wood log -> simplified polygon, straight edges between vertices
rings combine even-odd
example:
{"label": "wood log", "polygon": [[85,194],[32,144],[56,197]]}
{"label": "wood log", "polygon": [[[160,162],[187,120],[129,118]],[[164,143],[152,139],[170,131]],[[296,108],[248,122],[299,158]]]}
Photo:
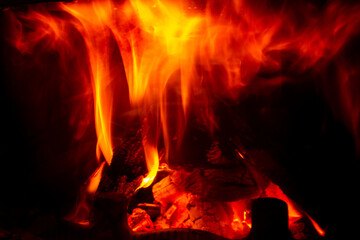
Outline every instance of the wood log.
{"label": "wood log", "polygon": [[180,179],[181,175],[178,171],[174,171],[172,174],[164,178],[160,181],[155,184],[154,185],[152,189],[154,198],[157,201],[165,205],[174,203],[177,199],[177,198],[183,194],[184,194],[184,191],[181,185],[182,180]]}
{"label": "wood log", "polygon": [[200,196],[204,199],[222,201],[233,201],[246,198],[250,198],[259,195],[259,190],[257,185],[251,174],[245,166],[239,166],[236,168],[202,169],[202,168],[195,169],[191,172],[179,171],[170,176],[160,184],[153,188],[154,196],[156,195],[155,199],[166,198],[162,195],[166,195],[170,202],[172,201],[174,196],[176,196],[176,192],[186,192]]}
{"label": "wood log", "polygon": [[132,213],[128,218],[128,224],[130,228],[134,231],[147,231],[152,230],[154,229],[153,222],[152,222],[150,217],[145,210],[139,208],[135,208]]}
{"label": "wood log", "polygon": [[134,184],[138,182],[139,177],[144,176],[147,172],[147,170],[144,152],[142,145],[141,131],[140,130],[135,133],[123,137],[123,138],[115,149],[113,158],[110,166],[105,166],[100,183],[98,188],[98,192],[117,192],[120,184],[125,184],[125,180],[128,184],[129,183],[133,182]]}

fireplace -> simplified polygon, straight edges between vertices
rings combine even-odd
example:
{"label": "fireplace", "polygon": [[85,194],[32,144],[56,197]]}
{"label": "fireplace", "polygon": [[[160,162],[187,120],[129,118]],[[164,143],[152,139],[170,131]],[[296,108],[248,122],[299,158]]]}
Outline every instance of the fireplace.
{"label": "fireplace", "polygon": [[1,182],[4,195],[0,210],[0,238],[45,239],[259,239],[346,239],[355,229],[352,213],[356,205],[356,185],[360,147],[359,122],[360,106],[359,61],[360,5],[354,1],[252,1],[88,0],[80,1],[1,1],[2,95],[3,110],[2,125],[4,129],[1,146],[3,172]]}

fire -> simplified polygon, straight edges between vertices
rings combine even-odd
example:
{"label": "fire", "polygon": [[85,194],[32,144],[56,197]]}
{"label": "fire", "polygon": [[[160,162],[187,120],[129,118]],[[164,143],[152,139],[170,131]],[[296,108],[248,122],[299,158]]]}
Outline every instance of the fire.
{"label": "fire", "polygon": [[[38,43],[42,41],[43,47],[58,51],[65,66],[67,53],[77,50],[69,44],[75,30],[80,35],[86,50],[83,58],[87,63],[89,73],[82,76],[84,82],[91,82],[97,145],[96,154],[99,161],[103,157],[109,166],[113,158],[115,143],[114,131],[115,119],[132,121],[136,117],[148,129],[143,132],[143,144],[148,172],[138,189],[149,187],[156,177],[160,163],[158,146],[164,144],[164,161],[168,160],[171,152],[176,154],[179,150],[190,115],[212,135],[218,128],[218,124],[214,101],[237,104],[246,93],[248,86],[257,86],[252,90],[267,91],[274,85],[278,86],[290,80],[288,76],[260,77],[263,73],[284,71],[286,60],[282,56],[290,53],[294,57],[288,67],[293,71],[302,73],[311,69],[320,72],[336,55],[360,25],[359,13],[360,5],[348,6],[335,2],[328,5],[323,12],[316,12],[309,3],[296,9],[304,15],[304,24],[296,23],[293,10],[269,8],[264,5],[254,6],[246,1],[208,1],[203,4],[196,4],[191,1],[152,0],[106,1],[95,0],[90,2],[59,3],[51,6],[56,10],[38,7],[25,13],[12,13],[10,17],[15,26],[13,35],[9,37],[14,46],[23,54],[35,51]],[[355,139],[360,143],[358,130],[360,105],[357,104],[350,88],[344,85],[342,81],[350,81],[352,75],[358,74],[358,70],[347,66],[341,66],[339,83],[343,98],[338,101],[343,108],[346,123],[353,133]],[[105,164],[99,162],[100,166],[91,180],[88,191],[94,193],[99,185],[101,172]],[[296,217],[301,215],[285,196],[282,196],[289,205],[289,216]],[[242,214],[236,213],[233,220],[233,228],[239,228]],[[35,26],[34,31],[25,32],[23,22],[30,22]],[[311,219],[320,236],[325,232]],[[125,100],[119,104],[116,99],[123,95]],[[113,61],[118,53],[118,61]],[[247,221],[244,214],[243,221]]]}
{"label": "fire", "polygon": [[91,198],[93,198],[99,186],[102,174],[105,164],[103,161],[100,165],[88,179],[85,183],[85,187],[81,189],[77,205],[75,211],[65,218],[66,220],[85,226],[89,226],[90,224],[89,220],[90,216],[89,217],[90,209],[89,202]]}
{"label": "fire", "polygon": [[[278,51],[297,51],[294,62],[298,64],[297,68],[305,69],[314,65],[319,61],[324,61],[324,56],[329,59],[336,54],[351,34],[351,30],[358,25],[357,9],[341,8],[342,15],[335,14],[336,2],[325,11],[324,20],[313,23],[313,28],[296,28],[287,25],[291,17],[287,12],[276,13],[269,10],[267,14],[262,13],[266,10],[261,7],[257,10],[242,2],[228,1],[222,4],[217,4],[213,1],[208,1],[203,9],[187,2],[157,1],[144,1],[133,0],[122,3],[107,1],[99,1],[59,4],[59,8],[73,16],[67,20],[54,17],[46,10],[32,11],[23,18],[27,20],[35,20],[39,24],[34,35],[22,36],[19,30],[15,44],[21,51],[26,52],[37,42],[46,37],[52,41],[48,44],[67,44],[66,36],[68,25],[76,28],[83,38],[87,49],[94,99],[94,109],[96,128],[98,139],[97,156],[103,155],[109,165],[111,161],[114,147],[112,126],[114,97],[116,92],[112,87],[116,81],[127,81],[129,101],[140,117],[145,117],[150,114],[156,117],[156,136],[151,144],[156,145],[163,138],[166,149],[165,155],[169,156],[170,151],[176,151],[181,142],[190,111],[211,133],[218,127],[212,104],[213,98],[235,101],[241,96],[243,90],[262,68],[276,71],[283,63],[271,53]],[[119,48],[124,66],[125,76],[114,76],[114,65],[111,61],[111,38],[115,38],[117,47]],[[278,78],[267,81],[263,80],[261,84],[281,84],[286,78]],[[358,119],[358,115],[352,114],[354,118],[350,124],[352,129]],[[175,124],[169,122],[175,113],[177,117]],[[175,147],[170,144],[171,139],[178,139]],[[169,95],[169,89],[175,89],[175,95]],[[357,106],[349,106],[349,112]]]}
{"label": "fire", "polygon": [[320,227],[318,223],[314,220],[306,213],[306,215],[309,219],[313,225],[315,229],[319,234],[321,236],[325,236],[326,234],[326,232]]}
{"label": "fire", "polygon": [[105,162],[103,162],[100,166],[90,177],[88,181],[88,183],[87,192],[91,194],[95,194],[96,191],[99,185],[101,178],[103,169],[105,165]]}
{"label": "fire", "polygon": [[[282,200],[287,203],[288,209],[288,214],[290,221],[289,220],[290,223],[295,221],[301,218],[303,216],[302,215],[295,205],[294,202],[287,197],[280,188],[280,187],[273,183],[270,183],[270,184],[265,191],[267,196],[277,198]],[[308,213],[304,212],[303,213],[310,221],[320,236],[325,236],[325,232],[319,225],[316,221],[312,219]]]}
{"label": "fire", "polygon": [[62,8],[74,16],[78,22],[74,22],[73,24],[82,35],[86,44],[91,72],[91,76],[93,87],[95,120],[97,136],[98,136],[97,155],[98,159],[100,159],[100,152],[104,155],[106,162],[110,164],[113,156],[112,131],[111,124],[113,107],[112,109],[114,91],[111,87],[113,79],[111,72],[109,50],[110,52],[109,39],[110,32],[107,29],[105,23],[109,21],[109,17],[108,13],[111,9],[110,3],[100,3],[94,2],[92,6],[85,4],[74,5],[72,6],[62,5]]}
{"label": "fire", "polygon": [[159,159],[158,152],[156,148],[157,147],[150,146],[145,143],[144,146],[145,155],[148,171],[149,171],[147,175],[143,180],[141,184],[137,189],[139,189],[143,187],[146,188],[150,186],[155,178],[157,174],[157,172],[159,168]]}

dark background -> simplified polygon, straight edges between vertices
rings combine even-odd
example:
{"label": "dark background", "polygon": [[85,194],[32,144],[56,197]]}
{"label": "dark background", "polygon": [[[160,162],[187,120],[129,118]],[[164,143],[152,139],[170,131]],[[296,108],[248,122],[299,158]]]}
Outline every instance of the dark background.
{"label": "dark background", "polygon": [[[32,58],[35,54],[22,54],[9,44],[6,39],[9,35],[9,23],[6,19],[6,9],[0,11],[1,35],[1,60],[0,101],[2,106],[1,115],[0,166],[0,239],[17,238],[27,232],[31,231],[30,239],[35,236],[43,236],[42,231],[47,228],[55,228],[62,219],[72,213],[79,195],[80,188],[96,168],[97,164],[96,155],[96,136],[94,122],[92,92],[85,92],[81,82],[72,82],[71,79],[79,78],[88,71],[84,62],[84,71],[70,68],[79,65],[80,58],[69,57],[69,73],[63,73],[59,55],[54,51],[47,51],[38,58]],[[22,1],[1,1],[2,4],[14,4]],[[79,47],[79,57],[84,52],[84,48]],[[34,52],[42,50],[38,48]]]}

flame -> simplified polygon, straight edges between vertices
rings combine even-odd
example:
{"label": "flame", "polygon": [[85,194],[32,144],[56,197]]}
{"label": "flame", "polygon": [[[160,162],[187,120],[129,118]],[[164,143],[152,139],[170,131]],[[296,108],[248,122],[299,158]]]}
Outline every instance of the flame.
{"label": "flame", "polygon": [[114,80],[112,77],[110,63],[110,57],[109,53],[110,49],[109,36],[110,33],[107,29],[106,23],[110,21],[108,12],[112,9],[110,2],[99,2],[95,1],[91,4],[77,4],[61,5],[63,9],[73,15],[77,21],[73,23],[76,28],[83,36],[87,49],[93,87],[95,124],[96,126],[96,132],[98,137],[97,150],[97,158],[100,159],[100,152],[103,154],[106,161],[110,165],[113,155],[113,148],[111,131],[112,131],[111,123],[112,119],[113,91],[114,91],[111,87]]}
{"label": "flame", "polygon": [[145,178],[143,179],[141,184],[140,185],[136,190],[140,189],[141,188],[146,188],[150,186],[155,178],[157,174],[157,172],[159,168],[159,157],[158,152],[156,147],[149,145],[146,144],[146,143],[142,146],[144,146],[145,155],[148,171],[149,171]]}
{"label": "flame", "polygon": [[[157,127],[162,130],[168,155],[170,138],[176,137],[181,139],[181,134],[184,129],[184,119],[178,119],[179,122],[177,132],[175,136],[170,133],[171,129],[168,125],[168,111],[169,97],[166,92],[169,85],[178,84],[176,89],[180,89],[180,101],[176,103],[181,105],[178,116],[186,116],[188,106],[190,91],[189,87],[194,68],[196,45],[196,36],[202,20],[198,17],[194,16],[188,17],[177,4],[169,2],[154,1],[130,1],[132,12],[138,24],[136,31],[132,31],[126,36],[131,50],[122,49],[122,55],[124,59],[126,75],[128,83],[130,100],[132,104],[142,111],[145,115],[154,108],[160,122]],[[180,83],[173,83],[179,79]]]}
{"label": "flame", "polygon": [[[294,222],[302,217],[302,215],[292,200],[288,198],[280,188],[279,186],[271,182],[270,184],[265,191],[267,197],[272,197],[277,198],[282,200],[287,203],[288,208],[288,212],[289,220],[293,219]],[[325,236],[326,233],[315,220],[312,219],[309,214],[303,211],[300,211],[309,219],[313,226],[320,236]]]}
{"label": "flame", "polygon": [[305,214],[311,222],[313,225],[315,229],[318,233],[319,235],[324,237],[326,233],[319,225],[318,223],[309,216],[309,214],[305,213]]}
{"label": "flame", "polygon": [[101,178],[103,169],[105,165],[105,162],[102,162],[102,163],[90,177],[88,180],[87,192],[90,194],[95,194],[96,190],[97,190],[100,183]]}
{"label": "flame", "polygon": [[73,213],[64,218],[68,221],[73,222],[74,222],[83,226],[90,226],[90,207],[89,203],[95,194],[99,186],[103,170],[104,167],[106,162],[102,162],[100,165],[87,180],[84,185],[86,186],[82,187],[80,193],[78,202],[75,209]]}
{"label": "flame", "polygon": [[[37,22],[38,28],[26,36],[21,27],[14,38],[14,44],[21,52],[30,52],[41,39],[47,39],[49,48],[56,49],[59,45],[68,46],[69,26],[76,28],[83,38],[87,51],[90,74],[94,99],[94,117],[98,140],[97,151],[98,160],[103,155],[109,165],[112,161],[114,144],[113,139],[114,99],[118,92],[113,85],[120,81],[126,81],[129,100],[132,109],[137,111],[139,117],[144,118],[150,115],[155,118],[153,127],[157,137],[151,141],[154,146],[163,140],[167,158],[170,151],[176,152],[181,144],[189,115],[194,115],[196,119],[212,133],[218,126],[212,103],[215,99],[237,102],[244,90],[262,69],[275,71],[280,69],[283,62],[274,53],[281,51],[294,51],[293,68],[303,71],[321,62],[331,61],[352,34],[353,30],[360,24],[357,14],[360,10],[360,6],[351,7],[337,3],[330,4],[324,12],[322,18],[313,17],[308,5],[299,7],[298,11],[304,14],[307,25],[301,26],[291,25],[293,15],[291,10],[276,11],[263,5],[256,6],[240,1],[226,1],[220,4],[215,1],[208,1],[203,5],[186,1],[152,0],[147,1],[131,0],[120,3],[108,0],[104,1],[95,0],[90,2],[59,3],[57,6],[72,17],[60,18],[43,9],[35,10],[23,15],[23,20]],[[120,51],[125,73],[122,77],[116,71],[110,55],[114,48],[111,39],[115,39],[115,46]],[[348,121],[349,127],[356,133],[360,114],[347,114],[354,119]],[[279,77],[274,79],[260,81],[266,86],[282,84],[287,78]],[[351,105],[351,99],[342,99],[347,111],[355,112],[359,106]],[[170,143],[173,138],[178,142],[175,147]],[[154,161],[147,158],[148,163]]]}

